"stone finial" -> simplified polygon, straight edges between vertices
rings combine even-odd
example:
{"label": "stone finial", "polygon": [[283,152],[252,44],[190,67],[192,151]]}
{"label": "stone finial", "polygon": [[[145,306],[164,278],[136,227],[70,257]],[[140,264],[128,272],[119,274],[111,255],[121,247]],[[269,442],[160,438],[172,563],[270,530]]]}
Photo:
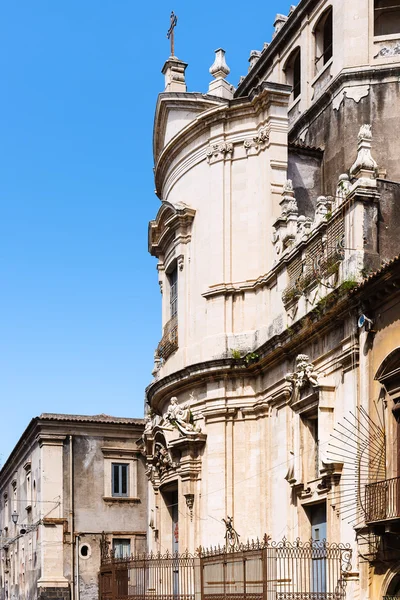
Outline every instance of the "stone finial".
{"label": "stone finial", "polygon": [[225,79],[229,75],[230,71],[225,59],[225,49],[220,48],[215,51],[215,59],[212,65],[209,70],[210,74],[216,79],[220,78]]}
{"label": "stone finial", "polygon": [[275,18],[274,25],[275,30],[274,35],[276,35],[287,21],[288,17],[282,14],[277,14]]}
{"label": "stone finial", "polygon": [[316,203],[315,218],[315,223],[317,224],[324,220],[328,212],[328,201],[326,197],[324,196],[319,196],[317,199]]}
{"label": "stone finial", "polygon": [[210,82],[208,93],[215,96],[227,99],[233,98],[234,88],[226,79],[226,78],[230,71],[225,59],[225,50],[220,48],[215,51],[215,61],[209,70],[214,78],[214,80]]}
{"label": "stone finial", "polygon": [[163,67],[162,72],[165,77],[165,92],[186,92],[185,71],[187,67],[187,63],[182,62],[178,58],[174,57],[170,57],[166,62]]}
{"label": "stone finial", "polygon": [[340,206],[347,196],[351,186],[350,182],[349,177],[345,172],[339,176],[336,192],[336,199],[335,206]]}
{"label": "stone finial", "polygon": [[360,127],[358,138],[358,154],[356,160],[350,170],[350,177],[357,179],[363,178],[368,179],[374,179],[376,174],[377,164],[371,155],[372,135],[371,124],[365,124]]}
{"label": "stone finial", "polygon": [[251,70],[258,61],[261,55],[261,52],[257,50],[252,50],[249,57],[249,71]]}

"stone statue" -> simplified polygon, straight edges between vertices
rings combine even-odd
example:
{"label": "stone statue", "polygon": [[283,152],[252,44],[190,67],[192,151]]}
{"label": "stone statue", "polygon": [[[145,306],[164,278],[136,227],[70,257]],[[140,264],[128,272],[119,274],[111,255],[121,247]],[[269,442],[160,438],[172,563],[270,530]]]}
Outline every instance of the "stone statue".
{"label": "stone statue", "polygon": [[179,430],[181,434],[186,435],[197,433],[201,431],[199,427],[195,427],[192,413],[190,407],[190,401],[182,405],[178,404],[177,397],[172,397],[166,415],[166,419]]}
{"label": "stone statue", "polygon": [[294,373],[290,373],[286,375],[286,380],[291,381],[294,388],[300,390],[308,384],[310,384],[316,388],[319,384],[318,379],[318,375],[315,370],[314,365],[310,362],[309,355],[299,354],[296,359],[296,370]]}

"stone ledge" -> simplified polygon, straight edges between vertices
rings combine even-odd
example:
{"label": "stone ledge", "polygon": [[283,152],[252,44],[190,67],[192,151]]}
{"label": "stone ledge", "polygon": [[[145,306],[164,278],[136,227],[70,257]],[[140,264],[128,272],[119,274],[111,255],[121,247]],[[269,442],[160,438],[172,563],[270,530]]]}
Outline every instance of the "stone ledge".
{"label": "stone ledge", "polygon": [[137,497],[103,497],[103,501],[110,504],[116,503],[129,504],[139,504],[141,503],[141,499]]}

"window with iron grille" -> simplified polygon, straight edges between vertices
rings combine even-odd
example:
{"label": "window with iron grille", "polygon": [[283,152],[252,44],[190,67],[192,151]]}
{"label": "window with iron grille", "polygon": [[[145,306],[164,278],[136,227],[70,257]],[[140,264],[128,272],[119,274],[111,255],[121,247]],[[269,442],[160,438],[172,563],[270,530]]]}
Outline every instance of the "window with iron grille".
{"label": "window with iron grille", "polygon": [[117,497],[128,497],[129,471],[128,473],[129,466],[128,464],[112,463],[112,496]]}

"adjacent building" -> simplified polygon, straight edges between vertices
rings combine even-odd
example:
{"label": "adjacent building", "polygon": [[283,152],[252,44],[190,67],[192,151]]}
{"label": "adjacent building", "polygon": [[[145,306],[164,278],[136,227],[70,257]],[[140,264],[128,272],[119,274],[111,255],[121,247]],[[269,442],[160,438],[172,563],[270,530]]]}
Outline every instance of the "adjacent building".
{"label": "adjacent building", "polygon": [[[162,298],[163,333],[155,355],[154,379],[147,389],[148,416],[143,437],[149,483],[149,547],[153,550],[184,551],[231,541],[230,516],[241,541],[266,535],[290,553],[286,571],[269,579],[267,598],[381,598],[399,593],[400,473],[398,469],[398,378],[400,350],[399,305],[400,164],[398,160],[400,132],[400,2],[396,0],[343,1],[303,0],[286,15],[277,15],[272,42],[251,53],[249,70],[236,89],[228,82],[229,70],[223,49],[218,49],[210,72],[214,79],[205,93],[188,93],[185,82],[186,64],[173,55],[164,64],[165,91],[158,96],[154,130],[155,184],[162,205],[149,227],[149,250],[156,259]],[[328,553],[318,555],[321,562],[318,583],[315,577],[300,576],[299,547],[311,538],[309,561],[317,558],[314,544],[326,540],[327,547],[349,544],[353,557],[334,577],[327,578]],[[210,573],[214,594],[226,594],[226,584]]]}
{"label": "adjacent building", "polygon": [[50,598],[93,600],[98,598],[98,573],[102,554],[113,552],[117,559],[145,550],[146,544],[147,483],[144,476],[145,468],[136,444],[143,431],[143,421],[138,419],[114,417],[102,414],[93,416],[43,414],[31,421],[0,472],[0,600]]}

